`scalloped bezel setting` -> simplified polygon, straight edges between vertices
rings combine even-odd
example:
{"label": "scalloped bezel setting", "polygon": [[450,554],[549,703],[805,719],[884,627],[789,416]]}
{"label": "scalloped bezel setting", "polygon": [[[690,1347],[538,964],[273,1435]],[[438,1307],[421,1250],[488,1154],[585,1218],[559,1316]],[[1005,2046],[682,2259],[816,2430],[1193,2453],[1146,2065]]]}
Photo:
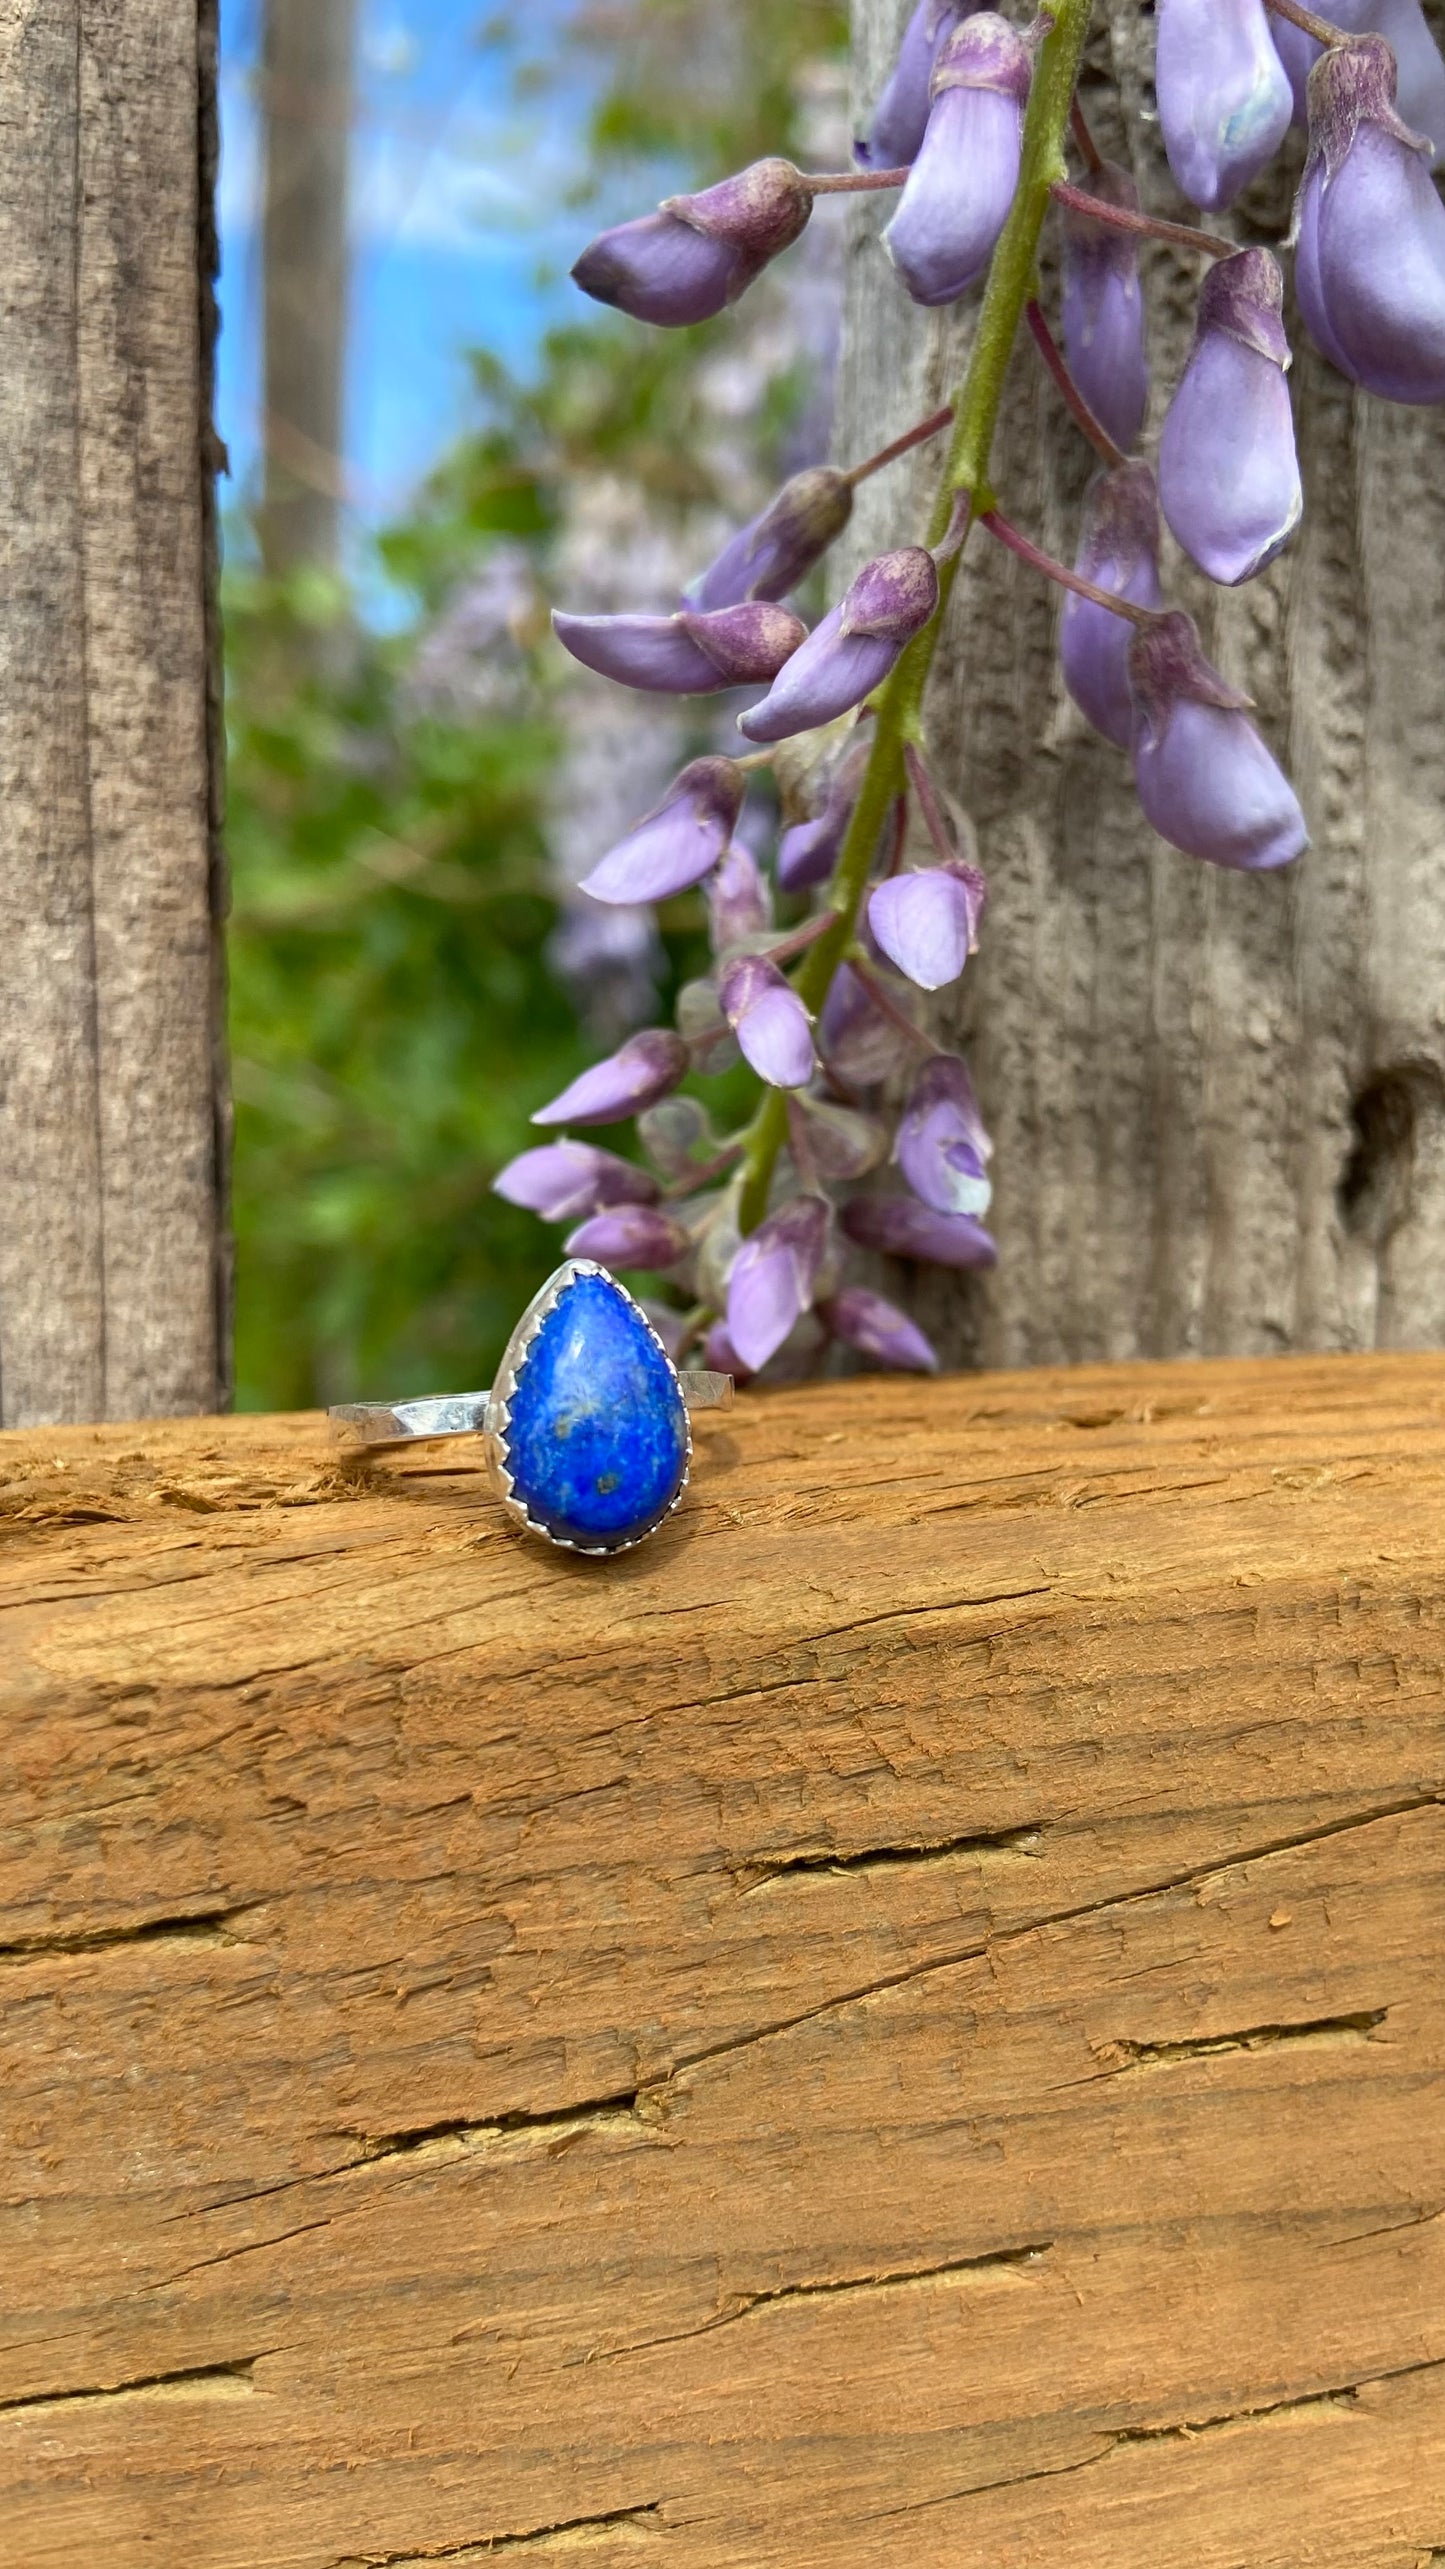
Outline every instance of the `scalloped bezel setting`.
{"label": "scalloped bezel setting", "polygon": [[[688,1484],[693,1451],[692,1436],[682,1381],[656,1330],[626,1288],[605,1268],[592,1260],[568,1260],[549,1278],[521,1316],[509,1340],[487,1402],[483,1433],[487,1471],[492,1488],[514,1522],[557,1548],[593,1557],[607,1557],[632,1549],[645,1540],[675,1511]],[[588,1542],[555,1530],[534,1512],[535,1492],[530,1499],[513,1468],[512,1438],[513,1406],[529,1362],[547,1326],[573,1287],[582,1279],[599,1279],[624,1307],[630,1324],[649,1341],[661,1362],[677,1406],[682,1448],[681,1472],[665,1503],[605,1538]]]}

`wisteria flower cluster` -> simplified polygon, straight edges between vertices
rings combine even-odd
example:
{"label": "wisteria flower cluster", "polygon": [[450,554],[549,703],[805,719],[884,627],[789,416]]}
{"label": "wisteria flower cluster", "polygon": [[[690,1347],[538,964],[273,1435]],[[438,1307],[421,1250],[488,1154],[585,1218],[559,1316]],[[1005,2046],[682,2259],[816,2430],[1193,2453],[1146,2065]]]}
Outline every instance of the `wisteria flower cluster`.
{"label": "wisteria flower cluster", "polygon": [[[969,368],[952,404],[858,465],[799,472],[676,601],[653,614],[554,617],[567,650],[623,687],[684,696],[747,688],[738,754],[699,757],[593,870],[584,888],[599,903],[644,904],[705,887],[714,968],[679,994],[675,1025],[638,1032],[533,1118],[556,1135],[503,1171],[499,1191],[567,1229],[567,1252],[664,1278],[675,1299],[649,1306],[673,1353],[752,1376],[786,1350],[803,1365],[836,1341],[885,1366],[932,1370],[938,1358],[914,1321],[849,1271],[854,1250],[966,1269],[991,1264],[989,1142],[966,1065],[928,1031],[925,996],[955,982],[979,946],[987,888],[927,761],[924,689],[962,545],[977,526],[1062,588],[1061,673],[1082,715],[1129,758],[1142,810],[1160,836],[1191,859],[1253,872],[1289,864],[1308,844],[1301,806],[1234,686],[1205,658],[1196,628],[1161,585],[1161,523],[1208,579],[1231,587],[1254,578],[1289,543],[1302,517],[1280,265],[1270,251],[1143,210],[1132,177],[1098,154],[1075,96],[1091,0],[1053,0],[1027,27],[964,0],[919,0],[852,171],[809,175],[775,158],[601,235],[573,270],[584,291],[642,321],[677,328],[720,314],[802,233],[820,194],[877,187],[898,194],[882,243],[909,297],[930,308],[984,290]],[[1157,99],[1169,167],[1187,204],[1218,218],[1270,162],[1293,120],[1309,127],[1293,235],[1296,300],[1315,345],[1351,382],[1397,403],[1445,401],[1445,213],[1430,167],[1445,138],[1445,70],[1416,0],[1340,0],[1338,24],[1291,0],[1157,0]],[[1004,373],[1023,323],[1097,458],[1072,568],[1052,559],[1004,515],[988,476]],[[788,603],[848,523],[859,481],[948,431],[946,456],[923,538],[872,558],[811,630]],[[1196,335],[1150,462],[1137,452],[1150,392],[1139,250],[1156,236],[1199,258]],[[721,1133],[686,1080],[728,1070],[742,1057],[761,1089],[747,1126]],[[738,833],[751,777],[770,767],[783,819],[767,864]],[[1037,250],[1049,217],[1062,225],[1059,333],[1037,300]],[[636,1117],[641,1163],[577,1136]]]}

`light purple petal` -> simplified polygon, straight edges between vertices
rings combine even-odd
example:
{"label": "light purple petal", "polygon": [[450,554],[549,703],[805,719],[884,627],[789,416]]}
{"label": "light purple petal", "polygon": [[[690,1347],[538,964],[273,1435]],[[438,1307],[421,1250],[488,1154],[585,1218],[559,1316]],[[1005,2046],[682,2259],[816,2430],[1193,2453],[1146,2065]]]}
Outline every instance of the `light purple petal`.
{"label": "light purple petal", "polygon": [[574,282],[592,298],[658,327],[685,327],[717,315],[729,300],[737,268],[737,253],[726,241],[709,237],[670,213],[658,211],[604,232],[587,247],[571,271]]}
{"label": "light purple petal", "polygon": [[1301,520],[1303,502],[1288,382],[1278,364],[1224,332],[1215,331],[1200,339],[1164,420],[1157,472],[1162,510],[1177,540],[1211,579],[1232,587],[1254,576],[1280,553]]}
{"label": "light purple petal", "polygon": [[988,1209],[992,1189],[986,1173],[992,1147],[965,1064],[955,1056],[939,1055],[926,1062],[915,1079],[899,1128],[896,1155],[905,1178],[919,1199],[936,1211],[981,1217]]}
{"label": "light purple petal", "polygon": [[[1065,355],[1079,390],[1110,437],[1126,452],[1137,442],[1146,414],[1149,382],[1138,240],[1070,210],[1064,218],[1062,253],[1062,329]],[[1089,194],[1132,211],[1139,209],[1139,192],[1129,173],[1107,163],[1089,179]]]}
{"label": "light purple petal", "polygon": [[723,968],[718,987],[720,1004],[752,1069],[772,1086],[790,1089],[805,1086],[816,1068],[812,1029],[806,1010],[777,967],[762,956],[741,956]]}
{"label": "light purple petal", "polygon": [[559,641],[584,666],[618,683],[643,691],[686,694],[715,691],[724,683],[713,661],[687,634],[677,617],[634,614],[582,616],[554,610],[551,623]]}
{"label": "light purple petal", "polygon": [[868,922],[882,953],[917,986],[931,992],[957,980],[975,946],[980,904],[976,885],[965,873],[945,864],[895,876],[875,887],[868,900]]}
{"label": "light purple petal", "polygon": [[928,1339],[915,1323],[882,1296],[857,1286],[845,1288],[820,1307],[820,1315],[831,1335],[890,1369],[938,1372],[939,1360]]}
{"label": "light purple petal", "polygon": [[659,1192],[657,1181],[645,1170],[595,1146],[567,1139],[523,1152],[499,1172],[492,1189],[506,1200],[552,1220],[573,1220],[609,1205],[652,1202]]}
{"label": "light purple petal", "polygon": [[1393,401],[1415,404],[1445,400],[1445,211],[1422,157],[1372,122],[1363,122],[1332,179],[1319,163],[1307,181],[1301,212],[1301,253],[1296,272],[1300,304],[1311,333],[1329,356],[1368,390]]}
{"label": "light purple petal", "polygon": [[597,901],[627,903],[665,900],[701,880],[722,857],[742,805],[746,781],[735,763],[721,757],[693,761],[674,781],[662,803],[640,821],[631,832],[602,858],[580,887]]}
{"label": "light purple petal", "polygon": [[[1164,601],[1158,573],[1159,513],[1153,477],[1145,464],[1133,462],[1094,477],[1086,494],[1076,565],[1082,577],[1131,602],[1156,611]],[[1128,748],[1133,737],[1134,711],[1127,674],[1132,627],[1126,619],[1073,593],[1066,593],[1061,613],[1060,644],[1062,671],[1069,692],[1093,727],[1118,746]]]}
{"label": "light purple petal", "polygon": [[841,1218],[843,1230],[857,1245],[891,1255],[965,1269],[993,1266],[997,1259],[997,1247],[987,1230],[965,1215],[939,1212],[909,1198],[860,1197],[845,1206]]}
{"label": "light purple petal", "polygon": [[622,1205],[595,1213],[567,1238],[564,1252],[570,1257],[593,1259],[607,1266],[664,1270],[676,1264],[690,1251],[690,1238],[682,1226],[655,1206]]}
{"label": "light purple petal", "polygon": [[828,612],[784,666],[766,698],[739,717],[738,728],[751,740],[770,742],[821,726],[863,701],[888,676],[904,645],[886,636],[843,635],[841,606]]}
{"label": "light purple petal", "polygon": [[667,1029],[647,1029],[630,1038],[614,1055],[582,1072],[558,1097],[532,1115],[531,1122],[540,1125],[612,1123],[642,1111],[677,1087],[689,1066],[688,1048],[677,1034]]}
{"label": "light purple petal", "polygon": [[1156,86],[1160,122],[1171,170],[1188,203],[1212,212],[1228,206],[1273,157],[1290,123],[1293,103],[1290,84],[1272,40],[1265,0],[1160,0],[1157,11]]}
{"label": "light purple petal", "polygon": [[997,89],[947,88],[933,103],[925,138],[882,242],[913,300],[929,308],[957,300],[986,270],[1012,203],[1019,179],[1022,112],[1016,97]]}
{"label": "light purple petal", "polygon": [[868,137],[854,143],[855,159],[864,168],[891,169],[906,166],[914,160],[922,143],[929,116],[931,76],[940,45],[951,28],[979,4],[979,0],[918,0],[904,33],[894,67],[875,107]]}
{"label": "light purple petal", "polygon": [[1180,851],[1232,870],[1269,870],[1292,861],[1308,844],[1308,833],[1297,798],[1270,751],[1245,714],[1182,699],[1175,706],[1160,735],[1143,725],[1135,747],[1135,777],[1141,805],[1153,828]]}
{"label": "light purple petal", "polygon": [[724,954],[747,938],[766,932],[771,925],[771,900],[767,883],[749,849],[736,841],[726,849],[707,888],[710,932],[714,954]]}
{"label": "light purple petal", "polygon": [[728,1279],[727,1332],[745,1369],[755,1373],[777,1352],[812,1299],[827,1236],[827,1209],[818,1198],[799,1197],[778,1209],[739,1248]]}
{"label": "light purple petal", "polygon": [[849,521],[853,504],[853,489],[843,473],[828,467],[814,467],[793,476],[757,518],[732,537],[709,568],[689,587],[688,599],[699,610],[715,610],[745,601],[775,601],[787,595],[810,571]]}

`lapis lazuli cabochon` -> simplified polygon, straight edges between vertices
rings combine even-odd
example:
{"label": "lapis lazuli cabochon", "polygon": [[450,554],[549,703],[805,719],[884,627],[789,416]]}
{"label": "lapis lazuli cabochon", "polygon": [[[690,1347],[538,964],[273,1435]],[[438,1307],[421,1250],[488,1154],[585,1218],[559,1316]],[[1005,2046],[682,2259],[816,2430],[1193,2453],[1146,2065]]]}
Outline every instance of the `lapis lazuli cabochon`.
{"label": "lapis lazuli cabochon", "polygon": [[587,1548],[619,1548],[649,1532],[668,1511],[687,1476],[688,1436],[685,1406],[671,1366],[630,1297],[604,1274],[581,1274],[568,1281],[526,1351],[508,1409],[504,1456],[514,1491],[534,1521],[556,1539]]}

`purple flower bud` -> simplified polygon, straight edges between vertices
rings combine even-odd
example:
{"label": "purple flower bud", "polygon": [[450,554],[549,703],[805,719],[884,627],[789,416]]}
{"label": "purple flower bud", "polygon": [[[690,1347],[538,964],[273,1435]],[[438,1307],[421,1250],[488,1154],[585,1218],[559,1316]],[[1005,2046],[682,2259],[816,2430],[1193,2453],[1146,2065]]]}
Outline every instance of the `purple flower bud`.
{"label": "purple flower bud", "polygon": [[918,987],[932,992],[957,979],[977,944],[977,930],[986,898],[986,888],[979,872],[962,859],[891,877],[874,888],[868,899],[868,923],[882,953]]}
{"label": "purple flower bud", "polygon": [[[1163,605],[1158,566],[1160,534],[1158,500],[1152,471],[1142,463],[1132,462],[1095,476],[1086,493],[1076,569],[1093,583],[1137,605],[1154,610]],[[1073,593],[1066,593],[1061,614],[1060,641],[1062,671],[1069,693],[1093,727],[1121,748],[1131,746],[1135,712],[1128,682],[1128,653],[1133,629],[1126,619]]]}
{"label": "purple flower bud", "polygon": [[849,522],[853,505],[853,488],[842,471],[818,466],[793,475],[760,516],[732,537],[712,564],[691,584],[686,597],[696,610],[714,611],[746,600],[778,601],[801,582]]}
{"label": "purple flower bud", "polygon": [[1229,205],[1273,157],[1288,127],[1292,110],[1291,87],[1273,42],[1264,0],[1157,0],[1156,85],[1160,122],[1170,167],[1181,192],[1192,205],[1214,212]]}
{"label": "purple flower bud", "polygon": [[[1077,386],[1101,425],[1120,448],[1128,451],[1139,438],[1147,407],[1149,380],[1137,238],[1068,209],[1064,220],[1062,320],[1065,355]],[[1107,162],[1088,179],[1090,194],[1130,212],[1139,209],[1139,191],[1130,173]]]}
{"label": "purple flower bud", "polygon": [[788,661],[766,698],[739,717],[738,728],[754,741],[769,742],[821,726],[864,700],[887,677],[909,640],[928,623],[938,604],[938,574],[932,555],[922,547],[907,547],[878,557],[864,566],[841,601],[818,625]]}
{"label": "purple flower bud", "polygon": [[1282,321],[1283,277],[1269,250],[1249,247],[1209,268],[1201,285],[1194,347],[1163,424],[1157,485],[1163,513],[1180,545],[1213,580],[1232,587],[1252,577],[1279,553],[1301,520],[1303,499],[1287,380],[1290,352]]}
{"label": "purple flower bud", "polygon": [[771,900],[768,886],[748,848],[736,842],[726,850],[707,888],[711,940],[714,953],[721,955],[751,937],[765,933],[771,927]]}
{"label": "purple flower bud", "polygon": [[1325,54],[1310,75],[1311,144],[1296,216],[1296,292],[1309,331],[1328,359],[1368,390],[1399,403],[1431,403],[1445,399],[1445,210],[1428,174],[1425,145],[1406,128],[1394,109],[1394,60],[1382,38],[1364,34]]}
{"label": "purple flower bud", "polygon": [[1023,115],[1031,81],[1032,57],[1019,33],[994,12],[984,10],[949,32],[940,48],[931,80],[931,105],[926,131],[895,213],[882,241],[914,302],[933,307],[955,301],[985,270],[1012,205],[1019,177]]}
{"label": "purple flower bud", "polygon": [[1305,822],[1293,790],[1244,710],[1248,702],[1203,657],[1192,618],[1176,610],[1135,634],[1130,654],[1130,681],[1138,710],[1134,746],[1135,780],[1145,815],[1160,835],[1181,851],[1227,868],[1264,871],[1290,862],[1309,844]]}
{"label": "purple flower bud", "polygon": [[[1330,21],[1350,33],[1374,32],[1389,42],[1397,62],[1397,109],[1406,126],[1429,141],[1437,157],[1445,150],[1445,65],[1418,0],[1330,0]],[[1323,50],[1315,40],[1288,20],[1272,18],[1272,37],[1293,87],[1295,123],[1303,125],[1308,122],[1307,76]]]}
{"label": "purple flower bud", "polygon": [[492,1183],[494,1193],[549,1220],[570,1220],[621,1204],[653,1202],[659,1192],[657,1181],[644,1169],[596,1146],[567,1139],[523,1152],[502,1169]]}
{"label": "purple flower bud", "polygon": [[733,1262],[728,1284],[726,1321],[728,1335],[746,1371],[757,1372],[782,1345],[799,1318],[810,1307],[826,1243],[828,1218],[826,1205],[816,1196],[800,1196],[784,1204],[742,1243]]}
{"label": "purple flower bud", "polygon": [[865,746],[856,740],[836,763],[814,816],[790,825],[781,833],[776,862],[777,880],[782,891],[797,893],[829,879],[836,865],[847,833],[868,753]]}
{"label": "purple flower bud", "polygon": [[940,46],[957,23],[979,5],[979,0],[918,0],[902,39],[894,67],[876,105],[868,138],[854,142],[855,160],[864,168],[897,169],[914,161],[921,146],[929,117],[931,77]]}
{"label": "purple flower bud", "polygon": [[726,757],[706,757],[690,763],[674,780],[662,801],[601,859],[580,887],[596,901],[625,904],[664,900],[698,882],[723,856],[742,807],[747,781],[738,766]]}
{"label": "purple flower bud", "polygon": [[[840,964],[820,1014],[819,1039],[826,1065],[846,1085],[866,1087],[886,1078],[916,1057],[919,1048],[879,1005],[851,965]],[[888,995],[907,1017],[911,995],[907,983],[889,982]]]}
{"label": "purple flower bud", "polygon": [[936,1211],[980,1217],[987,1211],[992,1192],[986,1169],[993,1150],[965,1064],[955,1056],[939,1055],[926,1061],[916,1077],[898,1132],[896,1158],[909,1185],[922,1202]]}
{"label": "purple flower bud", "polygon": [[646,1029],[629,1038],[615,1054],[584,1071],[554,1101],[532,1114],[531,1122],[542,1126],[569,1123],[591,1125],[617,1122],[652,1105],[678,1085],[689,1067],[688,1048],[679,1035],[667,1029]]}
{"label": "purple flower bud", "polygon": [[870,1290],[857,1286],[846,1288],[819,1307],[819,1314],[832,1336],[887,1367],[900,1370],[938,1372],[940,1359],[921,1330],[889,1301]]}
{"label": "purple flower bud", "polygon": [[764,159],[706,191],[667,199],[656,212],[604,232],[587,247],[571,272],[582,291],[637,318],[664,327],[686,326],[712,317],[736,300],[769,261],[800,235],[811,215],[813,196],[798,171],[784,159]]}
{"label": "purple flower bud", "polygon": [[580,616],[554,610],[553,629],[565,648],[585,666],[621,684],[647,692],[692,694],[772,680],[806,637],[806,627],[784,607],[759,599],[705,614],[688,609],[668,617],[633,614]]}
{"label": "purple flower bud", "polygon": [[805,1086],[816,1068],[811,1023],[805,1008],[777,967],[761,955],[741,955],[723,967],[719,980],[719,999],[724,1014],[735,1032],[745,1058],[761,1079],[778,1088],[791,1089]]}
{"label": "purple flower bud", "polygon": [[997,1263],[997,1247],[990,1234],[968,1215],[940,1212],[907,1197],[857,1197],[844,1207],[841,1220],[844,1233],[857,1245],[885,1254],[961,1268],[987,1267]]}
{"label": "purple flower bud", "polygon": [[830,1182],[856,1181],[882,1164],[888,1153],[889,1127],[880,1119],[805,1092],[794,1092],[787,1100],[789,1131],[795,1164]]}
{"label": "purple flower bud", "polygon": [[715,1321],[708,1331],[704,1341],[703,1354],[705,1365],[708,1369],[733,1375],[737,1379],[747,1379],[751,1369],[744,1364],[728,1333],[724,1323]]}
{"label": "purple flower bud", "polygon": [[581,1224],[565,1241],[565,1252],[568,1257],[590,1258],[608,1266],[664,1270],[677,1264],[691,1249],[690,1237],[682,1225],[656,1207],[631,1204],[600,1211]]}

